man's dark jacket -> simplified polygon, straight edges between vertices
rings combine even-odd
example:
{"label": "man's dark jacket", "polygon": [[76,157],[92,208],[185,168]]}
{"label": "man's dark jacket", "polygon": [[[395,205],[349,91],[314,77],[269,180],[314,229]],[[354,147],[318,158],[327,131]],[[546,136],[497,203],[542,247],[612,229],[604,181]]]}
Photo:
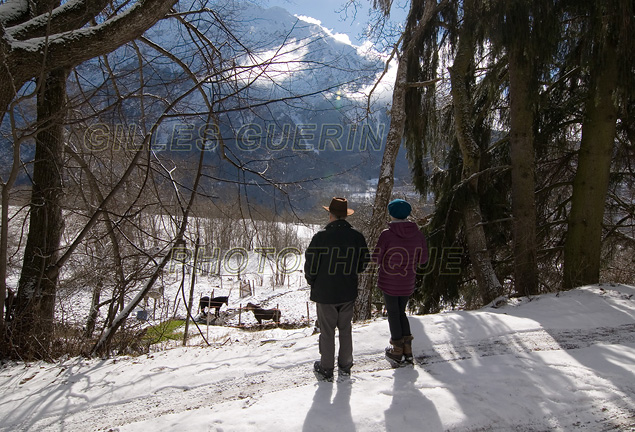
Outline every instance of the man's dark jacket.
{"label": "man's dark jacket", "polygon": [[305,253],[305,277],[311,288],[311,294],[310,299],[318,303],[333,304],[343,303],[355,300],[357,296],[358,274],[364,271],[370,259],[367,243],[363,235],[354,229],[346,220],[341,219],[329,223],[325,228],[314,235]]}

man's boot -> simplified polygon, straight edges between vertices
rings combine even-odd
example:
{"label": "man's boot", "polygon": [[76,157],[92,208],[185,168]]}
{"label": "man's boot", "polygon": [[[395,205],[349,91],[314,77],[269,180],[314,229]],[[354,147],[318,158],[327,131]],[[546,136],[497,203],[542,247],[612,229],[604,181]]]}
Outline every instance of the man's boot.
{"label": "man's boot", "polygon": [[314,366],[314,370],[315,374],[318,379],[328,381],[332,381],[333,379],[333,369],[327,369],[323,368],[320,361],[315,361]]}
{"label": "man's boot", "polygon": [[404,344],[403,353],[405,362],[412,363],[414,362],[413,358],[412,345],[413,336],[412,335],[408,335],[403,337]]}
{"label": "man's boot", "polygon": [[386,357],[390,363],[394,366],[399,366],[402,362],[404,351],[404,342],[403,338],[396,340],[390,340],[390,346],[386,348],[385,353]]}

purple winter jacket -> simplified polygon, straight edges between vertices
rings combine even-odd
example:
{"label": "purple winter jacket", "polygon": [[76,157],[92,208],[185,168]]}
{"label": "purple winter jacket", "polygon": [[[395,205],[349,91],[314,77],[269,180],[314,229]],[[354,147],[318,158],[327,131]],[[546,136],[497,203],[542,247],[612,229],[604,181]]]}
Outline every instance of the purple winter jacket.
{"label": "purple winter jacket", "polygon": [[379,265],[378,286],[384,293],[394,296],[410,296],[414,291],[416,272],[417,266],[427,263],[428,257],[428,251],[425,237],[416,224],[408,221],[394,221],[389,224],[389,228],[383,231],[380,236],[373,254],[373,261]]}

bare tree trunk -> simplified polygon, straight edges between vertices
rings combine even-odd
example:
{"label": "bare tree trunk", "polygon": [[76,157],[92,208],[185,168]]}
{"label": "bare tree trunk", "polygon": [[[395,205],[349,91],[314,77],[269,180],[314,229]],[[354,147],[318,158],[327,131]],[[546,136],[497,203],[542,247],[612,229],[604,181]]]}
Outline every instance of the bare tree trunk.
{"label": "bare tree trunk", "polygon": [[494,271],[489,254],[486,238],[482,222],[482,216],[478,191],[478,174],[480,170],[481,150],[473,136],[473,127],[472,120],[473,110],[468,88],[468,83],[470,75],[469,71],[475,48],[472,25],[474,5],[473,0],[465,0],[464,5],[464,21],[459,33],[459,41],[453,65],[449,69],[451,81],[451,92],[453,101],[457,140],[460,147],[463,159],[463,169],[462,176],[466,183],[466,201],[463,207],[463,219],[470,257],[483,303],[487,304],[502,293],[502,287]]}
{"label": "bare tree trunk", "polygon": [[0,337],[4,336],[5,324],[5,298],[7,294],[7,280],[8,248],[8,237],[9,215],[8,206],[9,208],[9,194],[11,187],[8,182],[2,185],[1,197],[2,201],[0,228]]}
{"label": "bare tree trunk", "polygon": [[10,192],[14,185],[21,167],[20,152],[21,141],[14,136],[13,155],[11,171],[6,181],[1,184],[1,201],[0,238],[0,337],[4,334],[5,326],[5,316],[4,312],[5,308],[5,298],[8,290],[7,283],[8,248]]}
{"label": "bare tree trunk", "polygon": [[[387,206],[391,196],[394,183],[394,169],[402,138],[406,119],[405,106],[406,80],[407,65],[406,56],[402,56],[399,60],[396,79],[392,98],[391,119],[382,161],[369,229],[367,233],[367,243],[371,252],[387,222]],[[372,291],[376,283],[376,273],[372,271],[367,271],[360,275],[359,285],[354,314],[355,320],[370,319]]]}
{"label": "bare tree trunk", "polygon": [[[38,100],[38,132],[36,138],[36,158],[34,166],[30,228],[16,302],[16,313],[12,335],[21,352],[27,356],[46,353],[52,329],[56,288],[60,267],[68,258],[68,253],[58,259],[63,222],[60,204],[62,193],[63,118],[67,70],[83,61],[111,51],[140,35],[168,12],[177,0],[138,0],[98,26],[85,26],[109,3],[104,0],[60,4],[59,0],[38,0],[31,2],[14,2],[7,7],[0,5],[0,122],[4,118],[8,107],[22,86],[31,79],[38,78],[40,85]],[[3,200],[7,200],[8,187],[3,189]],[[7,287],[3,281],[0,290]]]}
{"label": "bare tree trunk", "polygon": [[[534,295],[538,293],[538,280],[536,228],[535,183],[535,162],[533,129],[534,117],[531,101],[532,60],[523,58],[521,53],[512,51],[509,55],[510,107],[510,134],[511,150],[512,202],[514,250],[514,275],[516,292],[521,295]],[[514,49],[522,51],[524,47]]]}
{"label": "bare tree trunk", "polygon": [[[183,346],[187,346],[189,327],[190,318],[194,319],[192,314],[194,291],[195,286],[198,255],[200,244],[200,238],[197,236],[193,258],[193,264],[191,276],[191,281],[189,297],[189,302],[185,305],[187,313],[186,318],[183,340]],[[185,301],[184,291],[182,292],[184,301]]]}
{"label": "bare tree trunk", "polygon": [[602,225],[609,180],[611,160],[616,131],[617,108],[613,99],[618,77],[618,60],[614,44],[604,43],[604,59],[593,67],[586,104],[586,111],[582,127],[582,135],[578,158],[578,166],[574,180],[572,201],[564,253],[564,289],[571,289],[581,285],[597,283],[599,281],[602,231]]}
{"label": "bare tree trunk", "polygon": [[[406,118],[406,93],[408,89],[407,75],[409,54],[413,49],[421,34],[438,11],[447,4],[446,0],[439,3],[435,0],[426,0],[423,16],[414,28],[405,29],[409,34],[405,35],[402,55],[398,58],[397,74],[394,87],[390,114],[391,120],[381,165],[379,178],[370,222],[367,233],[367,243],[372,252],[381,233],[388,221],[387,206],[390,200],[394,184],[394,168],[403,137]],[[371,264],[371,269],[360,275],[358,294],[355,305],[354,320],[370,319],[371,309],[372,291],[376,284],[376,275]],[[388,4],[384,4],[383,9],[389,8]],[[434,84],[430,82],[423,85]]]}
{"label": "bare tree trunk", "polygon": [[[22,86],[24,82],[17,83],[9,79],[4,79],[0,79],[0,124],[1,124],[6,113],[7,108],[16,95],[16,86]],[[0,42],[0,76],[5,77],[9,77],[12,75],[12,71],[7,62],[8,52],[10,48],[7,44]],[[6,33],[4,25],[0,22],[0,41],[4,41]]]}
{"label": "bare tree trunk", "polygon": [[63,196],[62,178],[63,174],[64,132],[63,123],[66,112],[66,85],[67,71],[58,69],[47,74],[42,82],[37,103],[38,131],[36,137],[36,149],[33,176],[29,231],[25,248],[23,266],[17,292],[14,328],[13,332],[14,344],[18,345],[23,356],[28,357],[42,355],[48,352],[54,317],[54,308],[58,276],[52,277],[47,276],[46,269],[57,261],[64,224],[61,204]]}
{"label": "bare tree trunk", "polygon": [[98,316],[99,312],[100,297],[103,284],[100,280],[94,287],[92,296],[90,312],[86,322],[86,326],[84,334],[86,338],[91,338],[94,331]]}

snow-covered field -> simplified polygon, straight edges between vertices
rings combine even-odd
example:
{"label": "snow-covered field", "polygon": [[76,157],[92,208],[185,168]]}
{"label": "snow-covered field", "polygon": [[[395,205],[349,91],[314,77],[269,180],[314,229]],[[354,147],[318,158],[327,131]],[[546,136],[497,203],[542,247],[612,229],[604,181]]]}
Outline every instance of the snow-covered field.
{"label": "snow-covered field", "polygon": [[58,363],[5,364],[0,370],[0,431],[161,431],[184,430],[226,431],[563,431],[635,431],[635,287],[621,285],[603,285],[512,301],[496,309],[489,307],[473,312],[454,312],[411,318],[415,337],[414,348],[419,365],[392,370],[382,356],[389,337],[385,318],[354,325],[355,364],[351,378],[337,377],[334,383],[318,382],[312,372],[313,361],[318,358],[317,337],[310,329],[248,331],[211,325],[212,347],[193,346],[173,349],[142,356],[87,360],[75,357]]}

